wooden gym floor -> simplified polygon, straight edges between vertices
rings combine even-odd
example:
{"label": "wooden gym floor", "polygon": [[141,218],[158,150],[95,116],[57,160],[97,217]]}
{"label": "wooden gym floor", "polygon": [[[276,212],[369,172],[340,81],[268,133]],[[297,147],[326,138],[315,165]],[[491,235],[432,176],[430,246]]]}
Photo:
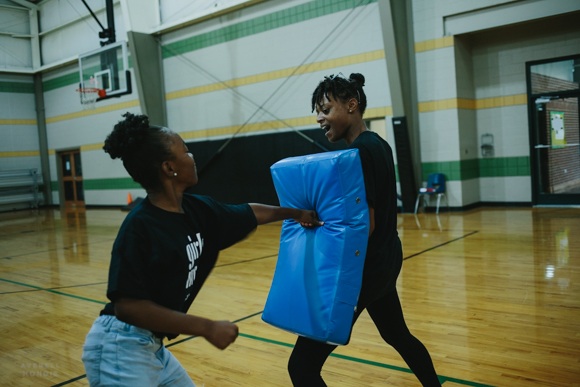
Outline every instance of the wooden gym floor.
{"label": "wooden gym floor", "polygon": [[[458,213],[399,215],[399,229],[406,259],[397,285],[410,330],[429,348],[443,386],[580,386],[580,209],[532,208],[484,208]],[[96,209],[63,211],[53,208],[0,214],[0,373],[3,386],[88,386],[80,356],[85,335],[104,304],[110,250],[118,228],[126,213],[116,209]],[[181,336],[167,344],[199,386],[290,386],[286,365],[295,336],[268,325],[260,319],[275,267],[279,242],[280,222],[260,227],[249,239],[223,252],[214,271],[190,311],[213,319],[227,319],[239,323],[240,337],[227,350],[219,351],[200,338]],[[322,370],[329,386],[419,386],[418,382],[395,351],[382,342],[367,314],[363,313],[354,330],[350,345],[338,348]]]}

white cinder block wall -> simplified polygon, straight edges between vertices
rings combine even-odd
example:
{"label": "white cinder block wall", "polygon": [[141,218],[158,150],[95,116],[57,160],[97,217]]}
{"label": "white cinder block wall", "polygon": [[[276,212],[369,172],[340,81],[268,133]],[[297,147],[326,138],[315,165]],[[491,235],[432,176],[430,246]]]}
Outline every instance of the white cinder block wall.
{"label": "white cinder block wall", "polygon": [[[114,8],[117,40],[127,40],[127,31],[137,28],[156,37],[163,53],[163,75],[168,125],[189,141],[224,139],[234,136],[257,136],[318,127],[310,110],[310,94],[323,75],[364,73],[369,104],[366,116],[394,144],[391,121],[392,113],[386,62],[382,34],[378,1],[316,0],[222,1],[217,8],[186,0],[117,0]],[[523,30],[512,24],[529,14],[530,21],[544,8],[546,16],[564,12],[571,6],[561,0],[553,1],[517,2],[501,0],[470,2],[459,0],[412,0],[413,36],[418,104],[419,154],[415,156],[422,165],[423,180],[430,171],[446,173],[450,206],[464,207],[482,202],[529,203],[531,199],[530,156],[525,70],[525,62],[580,53],[580,27]],[[129,192],[134,198],[145,194],[127,175],[120,160],[113,161],[102,150],[103,140],[124,112],[141,113],[138,91],[134,86],[132,94],[99,102],[95,110],[83,110],[79,102],[77,55],[99,48],[98,27],[81,2],[50,0],[38,4],[40,56],[29,55],[35,43],[0,35],[0,45],[13,47],[18,56],[0,56],[0,130],[4,138],[0,145],[0,169],[41,167],[33,82],[33,74],[42,75],[52,198],[56,205],[60,200],[57,152],[73,149],[81,150],[86,205],[124,205]],[[10,10],[10,14],[2,12],[0,20],[23,19],[13,33],[34,34],[35,25],[28,20],[29,11]],[[493,158],[483,158],[480,151],[482,134],[493,134],[495,153]],[[101,21],[105,21],[105,0],[92,0],[88,3]],[[501,11],[502,18],[488,18],[496,9]],[[212,18],[211,12],[224,12]]]}
{"label": "white cinder block wall", "polygon": [[[512,23],[536,20],[537,15],[551,15],[560,7],[565,8],[571,5],[563,1],[524,3],[508,1],[490,1],[470,2],[450,0],[435,1],[413,0],[414,34],[418,85],[421,155],[424,179],[429,172],[444,172],[448,178],[448,195],[452,206],[467,206],[477,202],[526,203],[531,201],[530,152],[526,80],[526,62],[580,53],[580,35],[578,27],[563,26],[559,28],[541,28],[541,24],[526,26]],[[493,134],[495,153],[493,160],[482,157],[480,148],[483,134]],[[484,29],[494,27],[490,33]]]}
{"label": "white cinder block wall", "polygon": [[40,168],[40,159],[38,154],[39,142],[38,131],[36,123],[35,101],[33,91],[34,87],[32,77],[28,75],[4,74],[0,73],[0,82],[3,86],[0,90],[0,130],[2,139],[0,143],[0,153],[6,157],[0,157],[0,170]]}

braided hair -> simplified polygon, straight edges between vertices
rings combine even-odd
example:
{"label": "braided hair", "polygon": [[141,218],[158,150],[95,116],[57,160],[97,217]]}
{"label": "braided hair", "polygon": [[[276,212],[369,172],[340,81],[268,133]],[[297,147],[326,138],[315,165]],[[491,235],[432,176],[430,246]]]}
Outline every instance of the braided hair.
{"label": "braided hair", "polygon": [[330,99],[330,96],[341,101],[345,102],[354,97],[358,102],[361,115],[365,112],[367,105],[367,99],[362,87],[365,85],[365,77],[359,73],[352,73],[348,79],[344,78],[341,74],[335,75],[325,76],[323,80],[318,84],[312,95],[311,106],[313,112],[316,107],[323,99],[325,97]]}
{"label": "braided hair", "polygon": [[170,148],[170,130],[161,126],[150,125],[148,116],[142,115],[135,115],[128,112],[123,114],[124,120],[118,122],[111,133],[107,137],[103,147],[104,151],[110,155],[111,159],[121,159],[125,168],[134,181],[138,183],[146,190],[154,190],[159,188],[161,184],[160,175],[162,162],[173,158]]}

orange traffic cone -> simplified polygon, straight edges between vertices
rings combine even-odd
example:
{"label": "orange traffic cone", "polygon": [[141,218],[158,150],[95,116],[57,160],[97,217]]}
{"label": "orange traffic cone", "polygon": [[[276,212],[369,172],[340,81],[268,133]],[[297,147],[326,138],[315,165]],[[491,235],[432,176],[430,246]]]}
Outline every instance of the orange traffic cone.
{"label": "orange traffic cone", "polygon": [[130,205],[133,201],[131,193],[128,193],[127,198],[127,205]]}

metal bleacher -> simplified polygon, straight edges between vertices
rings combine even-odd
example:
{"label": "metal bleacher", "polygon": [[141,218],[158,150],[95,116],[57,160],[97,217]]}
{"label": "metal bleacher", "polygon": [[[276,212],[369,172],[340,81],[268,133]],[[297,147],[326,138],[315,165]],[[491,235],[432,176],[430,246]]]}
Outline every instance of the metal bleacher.
{"label": "metal bleacher", "polygon": [[21,208],[28,204],[29,208],[37,208],[41,199],[41,195],[39,190],[39,186],[41,182],[41,177],[39,176],[36,168],[30,169],[6,170],[0,170],[0,211],[4,211],[14,209],[19,204]]}

